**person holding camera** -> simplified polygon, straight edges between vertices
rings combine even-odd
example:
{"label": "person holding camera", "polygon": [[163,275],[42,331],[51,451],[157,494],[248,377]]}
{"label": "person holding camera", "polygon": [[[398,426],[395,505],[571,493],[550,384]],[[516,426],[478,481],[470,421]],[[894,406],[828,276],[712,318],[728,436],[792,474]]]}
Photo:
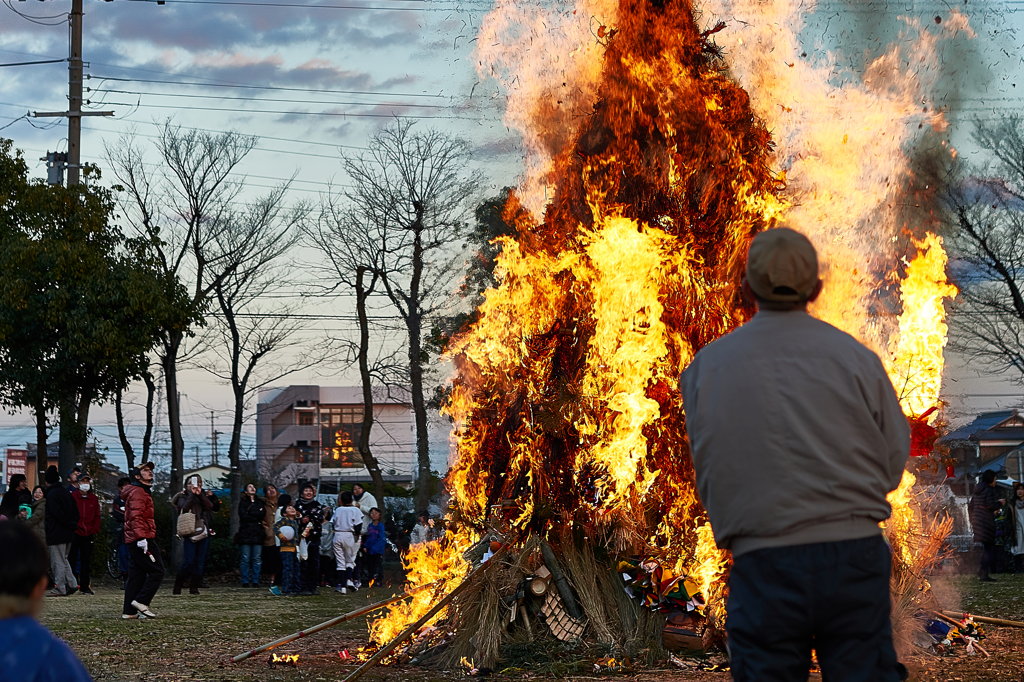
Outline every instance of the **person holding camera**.
{"label": "person holding camera", "polygon": [[202,480],[198,475],[192,475],[186,481],[185,489],[174,496],[172,502],[179,516],[183,513],[193,513],[196,520],[195,528],[198,532],[183,538],[183,558],[178,570],[172,592],[175,596],[181,594],[185,581],[190,580],[189,593],[198,596],[202,575],[202,569],[209,544],[209,531],[212,511],[214,506],[212,493],[204,492]]}

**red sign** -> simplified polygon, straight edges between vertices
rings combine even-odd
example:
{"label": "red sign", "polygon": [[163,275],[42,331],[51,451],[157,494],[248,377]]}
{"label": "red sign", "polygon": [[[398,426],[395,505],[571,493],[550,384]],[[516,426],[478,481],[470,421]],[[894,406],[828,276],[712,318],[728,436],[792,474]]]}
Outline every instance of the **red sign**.
{"label": "red sign", "polygon": [[17,474],[26,475],[27,462],[28,456],[28,451],[26,450],[7,448],[7,469],[5,475],[5,483],[9,482],[12,475]]}

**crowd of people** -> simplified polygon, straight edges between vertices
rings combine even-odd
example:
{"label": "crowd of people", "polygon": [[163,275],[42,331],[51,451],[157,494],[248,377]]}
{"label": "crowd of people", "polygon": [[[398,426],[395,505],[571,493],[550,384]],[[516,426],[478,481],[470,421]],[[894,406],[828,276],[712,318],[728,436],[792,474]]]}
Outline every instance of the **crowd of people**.
{"label": "crowd of people", "polygon": [[980,543],[982,547],[978,573],[979,579],[984,582],[996,582],[990,573],[1024,573],[1024,484],[1014,483],[1008,497],[998,489],[996,472],[989,470],[983,473],[970,502],[971,523],[975,542]]}

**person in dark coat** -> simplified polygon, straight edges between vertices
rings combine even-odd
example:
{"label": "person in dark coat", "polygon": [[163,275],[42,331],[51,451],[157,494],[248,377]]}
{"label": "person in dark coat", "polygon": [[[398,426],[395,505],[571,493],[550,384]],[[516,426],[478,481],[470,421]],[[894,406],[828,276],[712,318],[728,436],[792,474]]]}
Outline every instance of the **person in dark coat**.
{"label": "person in dark coat", "polygon": [[51,568],[53,573],[54,587],[49,596],[65,596],[78,590],[78,585],[68,561],[68,553],[78,527],[79,515],[78,507],[70,492],[60,484],[60,478],[56,467],[51,465],[46,471],[45,480],[48,485],[46,496],[45,522],[46,542],[50,549]]}
{"label": "person in dark coat", "polygon": [[131,479],[127,477],[118,479],[117,488],[118,492],[113,501],[111,508],[111,514],[113,525],[111,532],[117,545],[118,564],[121,581],[121,589],[125,588],[124,583],[127,578],[129,564],[128,559],[128,551],[124,541],[125,511],[125,502],[121,499],[120,494],[125,486],[131,483]]}
{"label": "person in dark coat", "polygon": [[32,495],[28,488],[26,477],[22,474],[13,474],[8,483],[8,489],[0,502],[0,513],[10,519],[18,518],[19,512],[20,505],[31,505],[32,501]]}
{"label": "person in dark coat", "polygon": [[240,568],[242,587],[258,587],[262,559],[262,548],[266,535],[265,525],[266,509],[265,503],[257,494],[256,487],[251,483],[246,486],[239,504],[239,524],[238,542],[241,548],[240,557]]}
{"label": "person in dark coat", "polygon": [[996,538],[996,523],[995,516],[1004,502],[997,497],[996,484],[996,474],[993,470],[983,472],[981,480],[977,485],[971,503],[971,521],[975,542],[982,544],[983,548],[978,574],[980,580],[986,582],[996,582],[989,573],[994,569],[993,564],[995,556]]}
{"label": "person in dark coat", "polygon": [[294,505],[300,517],[301,536],[307,543],[306,560],[300,561],[299,574],[299,588],[301,595],[319,594],[318,588],[320,571],[319,563],[320,559],[320,543],[322,535],[322,525],[324,520],[324,509],[320,502],[315,499],[316,493],[316,486],[311,483],[305,483],[300,490],[300,499]]}

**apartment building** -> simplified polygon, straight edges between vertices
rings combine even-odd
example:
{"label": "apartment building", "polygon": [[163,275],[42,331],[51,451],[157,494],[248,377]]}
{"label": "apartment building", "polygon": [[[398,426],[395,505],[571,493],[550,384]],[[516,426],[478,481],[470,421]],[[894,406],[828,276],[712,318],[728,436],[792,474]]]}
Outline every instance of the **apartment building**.
{"label": "apartment building", "polygon": [[[320,493],[336,493],[339,486],[347,482],[368,481],[369,477],[357,448],[363,419],[362,389],[357,387],[289,386],[261,390],[258,397],[256,434],[258,476],[292,493],[305,481],[319,482]],[[385,481],[404,486],[412,486],[415,469],[415,438],[413,413],[408,399],[379,395],[374,405],[374,423],[371,432],[370,446],[381,467]]]}

